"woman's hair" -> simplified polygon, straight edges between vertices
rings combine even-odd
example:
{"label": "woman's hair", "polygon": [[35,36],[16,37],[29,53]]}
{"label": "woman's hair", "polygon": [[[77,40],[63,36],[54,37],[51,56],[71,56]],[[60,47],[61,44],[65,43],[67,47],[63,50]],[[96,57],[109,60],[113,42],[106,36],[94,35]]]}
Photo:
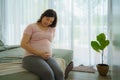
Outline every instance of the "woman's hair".
{"label": "woman's hair", "polygon": [[56,12],[52,9],[48,9],[41,15],[40,20],[39,18],[37,22],[41,22],[42,18],[45,17],[54,17],[55,18],[51,25],[49,26],[52,27],[56,27],[57,21],[57,16]]}

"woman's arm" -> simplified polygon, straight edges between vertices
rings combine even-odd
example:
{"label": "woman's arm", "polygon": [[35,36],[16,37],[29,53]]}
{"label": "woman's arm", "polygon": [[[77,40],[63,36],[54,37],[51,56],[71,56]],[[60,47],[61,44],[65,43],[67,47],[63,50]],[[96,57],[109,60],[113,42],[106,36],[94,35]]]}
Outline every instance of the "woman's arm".
{"label": "woman's arm", "polygon": [[48,58],[49,54],[46,53],[48,52],[45,52],[39,51],[34,48],[29,44],[30,38],[30,36],[24,33],[21,43],[21,47],[23,48],[29,52],[30,52],[43,58],[46,59]]}

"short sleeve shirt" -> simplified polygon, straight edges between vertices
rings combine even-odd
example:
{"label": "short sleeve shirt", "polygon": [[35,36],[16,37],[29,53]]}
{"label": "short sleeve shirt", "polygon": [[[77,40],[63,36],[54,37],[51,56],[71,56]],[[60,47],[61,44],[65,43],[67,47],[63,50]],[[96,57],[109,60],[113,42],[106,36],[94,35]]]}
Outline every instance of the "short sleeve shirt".
{"label": "short sleeve shirt", "polygon": [[[54,36],[55,30],[55,28],[53,28],[49,27],[47,30],[43,30],[39,28],[39,26],[35,23],[28,25],[25,30],[24,33],[25,34],[29,35],[30,37],[30,42],[29,42],[32,47],[38,50],[46,52],[50,52],[52,55],[52,41]],[[32,53],[28,52],[26,52],[26,55],[34,55]]]}

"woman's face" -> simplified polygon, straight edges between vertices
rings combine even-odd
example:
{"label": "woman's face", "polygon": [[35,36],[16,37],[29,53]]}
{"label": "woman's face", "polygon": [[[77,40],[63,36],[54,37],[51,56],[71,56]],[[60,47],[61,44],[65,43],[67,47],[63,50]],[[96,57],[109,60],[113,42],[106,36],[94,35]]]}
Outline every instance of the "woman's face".
{"label": "woman's face", "polygon": [[41,22],[43,26],[49,26],[53,23],[54,19],[54,17],[45,17],[47,16],[43,17]]}

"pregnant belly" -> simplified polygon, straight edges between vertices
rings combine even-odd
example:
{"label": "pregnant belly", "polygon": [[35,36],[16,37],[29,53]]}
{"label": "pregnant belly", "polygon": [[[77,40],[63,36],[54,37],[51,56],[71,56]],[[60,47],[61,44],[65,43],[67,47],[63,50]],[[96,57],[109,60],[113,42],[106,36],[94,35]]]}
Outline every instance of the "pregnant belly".
{"label": "pregnant belly", "polygon": [[31,43],[31,46],[38,50],[51,53],[52,51],[51,42],[48,40],[44,40],[46,39],[34,42]]}

